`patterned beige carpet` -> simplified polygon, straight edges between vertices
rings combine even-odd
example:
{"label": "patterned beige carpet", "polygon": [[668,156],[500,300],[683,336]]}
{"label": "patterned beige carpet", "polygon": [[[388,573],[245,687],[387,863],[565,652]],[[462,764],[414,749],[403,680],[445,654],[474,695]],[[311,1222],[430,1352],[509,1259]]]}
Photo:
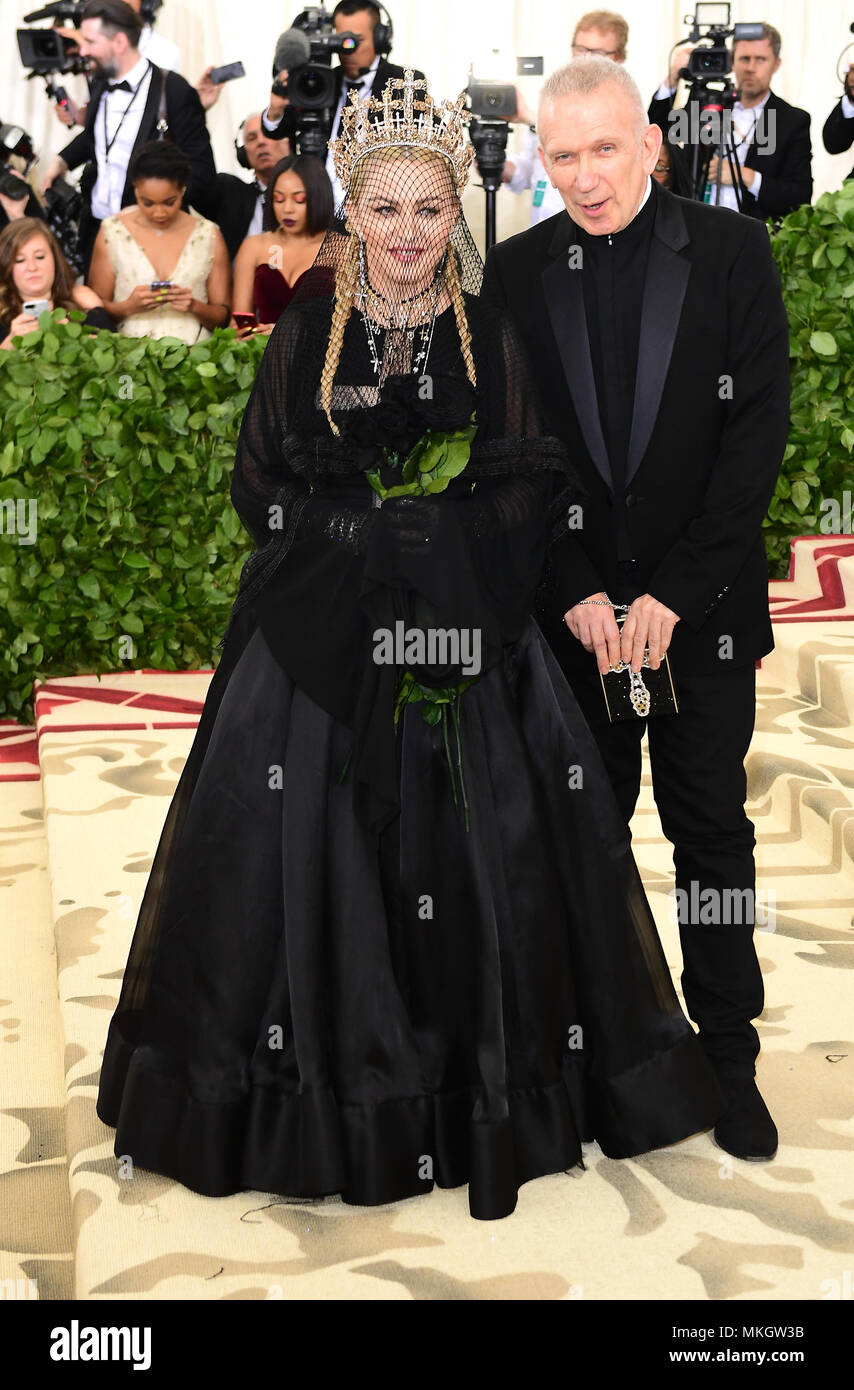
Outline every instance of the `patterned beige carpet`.
{"label": "patterned beige carpet", "polygon": [[[380,1209],[348,1207],[334,1197],[308,1203],[257,1192],[210,1200],[142,1169],[124,1181],[112,1152],[113,1134],[94,1114],[100,1058],[146,876],[211,674],[132,674],[51,681],[39,693],[37,763],[30,732],[0,725],[0,902],[0,1057],[4,1063],[0,1139],[0,1296],[93,1299],[567,1299],[818,1300],[837,1296],[854,1251],[854,1111],[852,1018],[846,971],[854,965],[854,622],[813,614],[811,623],[780,623],[777,650],[759,673],[759,718],[749,758],[750,809],[757,826],[759,886],[776,915],[757,937],[766,987],[758,1079],[780,1130],[780,1151],[770,1165],[728,1159],[707,1134],[633,1160],[609,1161],[594,1144],[585,1148],[586,1169],[524,1184],[513,1216],[485,1224],[469,1218],[466,1189],[440,1190]],[[670,852],[660,833],[647,775],[634,829],[636,851],[677,987],[681,960],[672,909]]]}

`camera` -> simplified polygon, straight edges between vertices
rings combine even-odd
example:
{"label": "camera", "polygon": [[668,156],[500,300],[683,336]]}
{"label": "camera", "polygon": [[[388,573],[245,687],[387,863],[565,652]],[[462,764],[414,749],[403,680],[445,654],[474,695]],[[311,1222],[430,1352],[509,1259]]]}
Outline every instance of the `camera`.
{"label": "camera", "polygon": [[[288,99],[292,125],[289,134],[296,151],[325,157],[334,109],[337,103],[335,78],[331,64],[333,55],[353,53],[362,41],[356,33],[340,33],[335,31],[330,13],[321,5],[306,7],[294,20],[291,28],[280,36],[276,46],[273,68],[273,93]],[[287,85],[278,82],[278,74],[284,70],[288,73]]]}
{"label": "camera", "polygon": [[732,53],[724,41],[731,36],[735,42],[762,39],[763,23],[740,23],[730,26],[731,8],[730,3],[696,3],[690,42],[699,43],[701,38],[706,41],[691,52],[687,69],[683,69],[683,76],[696,83],[702,83],[710,79],[723,80],[729,79],[732,69]]}
{"label": "camera", "polygon": [[31,169],[36,157],[31,137],[19,126],[4,123],[0,125],[0,191],[7,197],[16,201],[30,194],[32,190],[17,170],[9,165],[9,160],[15,157],[23,163],[25,173]]}
{"label": "camera", "polygon": [[55,179],[44,195],[47,212],[47,222],[57,239],[65,257],[75,274],[82,274],[84,269],[82,259],[79,253],[79,242],[78,227],[84,201],[79,190],[60,177]]}
{"label": "camera", "polygon": [[[76,48],[75,40],[71,37],[64,37],[61,28],[48,28],[17,29],[17,41],[22,65],[31,70],[28,76],[45,76],[51,73],[85,73],[86,67]],[[45,18],[57,20],[70,20],[75,27],[79,27],[85,5],[74,0],[58,0],[58,3],[50,4],[25,16],[25,23],[29,24]]]}
{"label": "camera", "polygon": [[731,7],[729,3],[697,3],[694,14],[689,39],[698,46],[692,50],[687,67],[682,69],[680,75],[691,84],[684,110],[670,114],[685,118],[682,137],[691,168],[692,198],[704,202],[710,190],[708,174],[714,151],[719,155],[718,183],[720,182],[720,164],[729,163],[737,208],[743,209],[744,186],[732,134],[732,114],[736,93],[732,78],[732,53],[725,41],[731,37],[734,42],[759,40],[763,37],[763,24],[759,22],[730,25]]}

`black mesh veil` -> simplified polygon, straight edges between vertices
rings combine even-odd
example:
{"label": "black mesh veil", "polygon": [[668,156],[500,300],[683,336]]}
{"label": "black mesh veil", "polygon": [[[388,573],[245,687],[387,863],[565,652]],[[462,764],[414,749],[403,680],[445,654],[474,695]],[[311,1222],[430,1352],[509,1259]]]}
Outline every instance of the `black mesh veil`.
{"label": "black mesh veil", "polygon": [[[400,101],[374,102],[373,115],[396,139],[381,141],[368,128],[369,107],[352,94],[335,154],[346,195],[314,262],[269,340],[242,423],[230,495],[258,547],[244,568],[234,614],[253,598],[266,639],[281,665],[317,702],[354,729],[354,778],[365,794],[371,827],[378,831],[396,811],[393,714],[398,672],[371,661],[371,635],[402,620],[411,627],[469,628],[482,634],[484,670],[495,664],[529,619],[548,547],[567,535],[566,515],[580,493],[560,442],[549,434],[521,341],[507,316],[479,297],[484,265],[461,208],[460,195],[474,152],[464,141],[459,106],[424,103],[417,126],[418,96],[407,78]],[[457,476],[427,479],[415,495],[406,495],[423,475],[412,461],[428,431],[431,439],[468,435],[468,458]],[[446,688],[461,680],[460,668],[448,662],[419,669],[421,685]],[[431,134],[425,142],[423,119],[431,120]]]}

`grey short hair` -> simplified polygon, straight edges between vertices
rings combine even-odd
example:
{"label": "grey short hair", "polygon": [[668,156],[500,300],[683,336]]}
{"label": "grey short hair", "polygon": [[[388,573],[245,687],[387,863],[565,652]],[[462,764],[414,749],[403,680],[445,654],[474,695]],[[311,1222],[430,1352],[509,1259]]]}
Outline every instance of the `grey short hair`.
{"label": "grey short hair", "polygon": [[559,98],[571,95],[589,95],[607,83],[617,85],[628,98],[635,111],[636,119],[635,124],[639,135],[649,124],[646,107],[637,84],[625,67],[607,58],[591,56],[577,59],[559,68],[550,74],[540,92],[536,129],[541,136],[541,115],[544,105],[551,105]]}

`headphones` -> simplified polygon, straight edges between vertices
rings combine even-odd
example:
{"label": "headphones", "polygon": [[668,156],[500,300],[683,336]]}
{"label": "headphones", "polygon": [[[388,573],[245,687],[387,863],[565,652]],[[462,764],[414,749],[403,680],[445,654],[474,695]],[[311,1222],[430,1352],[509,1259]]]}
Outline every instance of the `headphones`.
{"label": "headphones", "polygon": [[153,24],[155,20],[156,15],[164,0],[142,0],[140,11],[140,17],[145,24]]}
{"label": "headphones", "polygon": [[[384,4],[380,3],[376,0],[370,0],[380,14],[380,21],[374,29],[373,36],[374,51],[380,56],[386,56],[391,52],[393,41],[393,25],[391,17]],[[383,12],[387,22],[382,22]]]}
{"label": "headphones", "polygon": [[[370,8],[376,11],[379,17],[379,21],[373,31],[373,46],[377,56],[386,56],[391,52],[393,41],[393,25],[390,14],[381,0],[365,0],[365,8]],[[382,21],[384,13],[387,22]]]}
{"label": "headphones", "polygon": [[242,139],[246,121],[250,118],[246,117],[239,125],[234,141],[234,145],[237,161],[241,168],[248,170],[252,167],[247,155],[243,138]]}

